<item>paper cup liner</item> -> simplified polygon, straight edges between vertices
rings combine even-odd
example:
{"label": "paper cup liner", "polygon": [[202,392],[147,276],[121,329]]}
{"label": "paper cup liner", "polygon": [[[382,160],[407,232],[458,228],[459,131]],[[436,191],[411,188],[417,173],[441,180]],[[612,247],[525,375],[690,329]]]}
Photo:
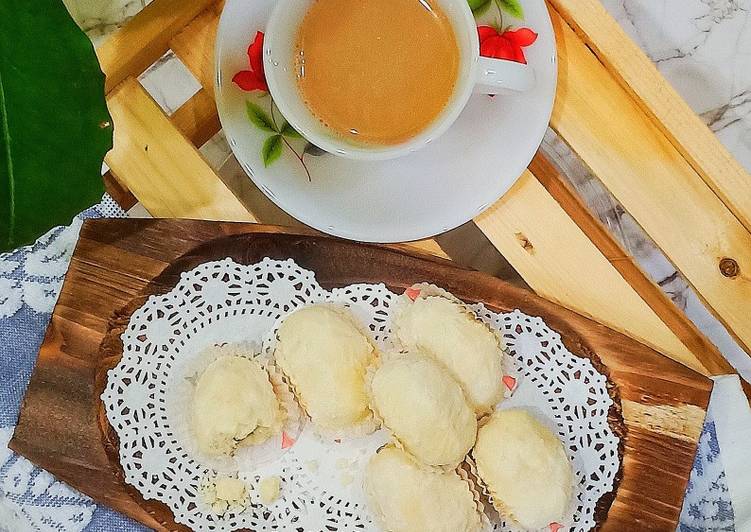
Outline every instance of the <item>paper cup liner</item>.
{"label": "paper cup liner", "polygon": [[282,455],[295,443],[304,427],[304,416],[295,398],[292,390],[284,380],[282,372],[275,364],[273,360],[267,360],[265,366],[274,392],[279,402],[283,417],[283,424],[281,430],[261,445],[257,446],[246,446],[236,451],[235,456],[239,470],[247,472],[255,469],[259,465],[268,463],[278,459]]}
{"label": "paper cup liner", "polygon": [[[197,353],[184,363],[175,375],[174,382],[169,387],[170,423],[174,433],[190,457],[210,469],[220,473],[231,474],[239,470],[250,471],[261,465],[279,458],[286,450],[282,440],[296,439],[302,429],[302,418],[292,392],[283,381],[280,373],[272,361],[265,357],[254,344],[217,344]],[[281,423],[267,439],[254,443],[240,443],[231,456],[220,456],[210,455],[200,450],[193,432],[191,415],[195,386],[202,373],[216,360],[226,356],[237,356],[254,360],[260,364],[269,377],[269,381],[277,398],[282,416]]]}
{"label": "paper cup liner", "polygon": [[460,466],[459,466],[472,481],[478,494],[479,499],[483,505],[483,509],[490,518],[495,521],[504,516],[499,515],[501,510],[496,506],[497,502],[492,495],[491,491],[480,476],[478,471],[477,466],[471,451],[470,452]]}
{"label": "paper cup liner", "polygon": [[467,485],[473,497],[480,519],[482,528],[487,529],[491,524],[486,514],[486,506],[482,498],[482,494],[480,489],[477,485],[475,481],[470,475],[468,471],[464,469],[465,462],[463,462],[455,469],[456,473]]}
{"label": "paper cup liner", "polygon": [[[264,354],[270,358],[271,362],[277,370],[286,388],[290,390],[294,399],[299,406],[299,410],[310,423],[312,428],[322,439],[334,442],[347,439],[360,438],[374,432],[380,426],[375,420],[368,404],[366,416],[352,424],[339,428],[324,427],[315,422],[308,413],[309,411],[293,379],[283,371],[276,361],[274,354],[279,341],[278,330],[286,318],[290,316],[292,312],[277,319],[271,332],[264,342]],[[295,310],[316,306],[325,306],[333,309],[349,319],[373,347],[373,359],[366,369],[372,366],[379,358],[380,354],[368,331],[347,308],[344,304],[337,302],[318,302]]]}

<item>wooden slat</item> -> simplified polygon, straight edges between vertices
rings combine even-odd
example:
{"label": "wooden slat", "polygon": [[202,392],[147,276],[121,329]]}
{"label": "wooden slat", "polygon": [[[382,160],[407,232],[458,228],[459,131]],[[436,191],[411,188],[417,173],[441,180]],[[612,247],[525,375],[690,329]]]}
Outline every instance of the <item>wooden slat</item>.
{"label": "wooden slat", "polygon": [[171,39],[170,46],[174,53],[204,87],[175,112],[172,118],[176,126],[199,147],[221,129],[214,99],[214,48],[217,27],[223,1],[220,0],[195,17],[189,24]]}
{"label": "wooden slat", "polygon": [[654,312],[576,225],[561,207],[530,172],[526,171],[508,193],[474,221],[496,247],[538,294],[622,332],[660,351],[670,357],[704,374],[710,372]]}
{"label": "wooden slat", "polygon": [[213,97],[214,81],[214,46],[219,17],[223,2],[218,2],[210,7],[200,14],[189,24],[172,38],[170,42],[170,47],[176,55],[185,65],[209,94]]}
{"label": "wooden slat", "polygon": [[659,72],[653,63],[625,33],[618,23],[607,13],[600,0],[548,0],[584,41],[621,85],[635,100],[678,150],[742,223],[751,232],[751,177]]}
{"label": "wooden slat", "polygon": [[726,374],[735,372],[732,367],[718,350],[668,297],[662,289],[648,277],[632,257],[628,254],[603,225],[591,212],[562,176],[545,157],[538,153],[530,166],[530,170],[547,191],[613,267],[655,313],[675,334],[711,374],[716,375]]}
{"label": "wooden slat", "polygon": [[173,121],[198,147],[221,129],[214,100],[214,50],[217,25],[223,2],[221,0],[200,14],[170,41],[170,48],[196,78],[203,88],[182,106],[173,116]]}
{"label": "wooden slat", "polygon": [[114,147],[105,160],[119,180],[135,195],[152,216],[244,221],[255,221],[254,217],[248,212],[202,158],[196,149],[170,122],[158,106],[134,78],[130,78],[109,95],[108,104],[115,125]]}
{"label": "wooden slat", "polygon": [[140,12],[122,28],[116,32],[96,50],[102,69],[106,76],[105,89],[108,92],[128,77],[137,77],[168,50],[170,39],[216,0],[155,0]]}
{"label": "wooden slat", "polygon": [[423,240],[415,241],[404,244],[406,248],[414,248],[429,254],[447,259],[451,259],[450,258],[441,247],[436,240],[432,239],[425,239]]}
{"label": "wooden slat", "polygon": [[215,135],[221,128],[214,99],[209,92],[202,88],[171,115],[170,120],[196,147],[200,147]]}
{"label": "wooden slat", "polygon": [[108,171],[102,176],[105,188],[105,190],[122,209],[126,211],[133,207],[137,202],[137,200],[129,190],[120,183],[111,171]]}
{"label": "wooden slat", "polygon": [[[707,185],[673,145],[559,15],[551,11],[558,44],[560,69],[559,84],[551,124],[671,260],[740,343],[748,349],[751,341],[751,235]],[[734,260],[741,273],[734,277],[725,277],[720,270],[720,262],[726,258]]]}
{"label": "wooden slat", "polygon": [[749,407],[751,408],[751,383],[747,382],[745,379],[741,378],[740,380],[741,386],[747,398],[749,403]]}

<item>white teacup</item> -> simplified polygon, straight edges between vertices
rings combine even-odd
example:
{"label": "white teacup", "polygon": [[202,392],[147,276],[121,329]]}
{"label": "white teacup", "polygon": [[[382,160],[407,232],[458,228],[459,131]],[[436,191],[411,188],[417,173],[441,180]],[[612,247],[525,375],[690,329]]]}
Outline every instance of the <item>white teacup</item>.
{"label": "white teacup", "polygon": [[393,145],[370,145],[346,139],[324,126],[303,101],[297,82],[297,73],[294,63],[297,31],[310,6],[316,0],[278,0],[266,27],[264,42],[264,64],[266,79],[273,99],[282,114],[298,132],[314,145],[332,154],[357,160],[380,160],[396,158],[414,152],[441,135],[454,123],[473,93],[494,94],[531,90],[535,82],[534,70],[528,65],[506,60],[493,59],[480,56],[476,22],[466,0],[435,0],[452,24],[460,54],[460,59],[457,80],[452,97],[437,118],[421,132],[404,142]]}

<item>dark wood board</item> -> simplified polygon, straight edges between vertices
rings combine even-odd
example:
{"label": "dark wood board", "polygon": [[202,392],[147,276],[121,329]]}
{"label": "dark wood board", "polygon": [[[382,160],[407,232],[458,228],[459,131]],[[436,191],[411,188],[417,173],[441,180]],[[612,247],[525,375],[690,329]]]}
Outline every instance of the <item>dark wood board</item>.
{"label": "dark wood board", "polygon": [[119,336],[133,311],[151,294],[166,293],[177,283],[180,273],[206,261],[229,257],[247,265],[268,256],[279,259],[291,258],[316,273],[319,283],[326,288],[357,282],[384,282],[394,290],[422,281],[436,282],[468,302],[481,301],[497,312],[518,309],[544,318],[548,325],[559,332],[568,349],[578,355],[600,360],[615,385],[611,391],[617,402],[611,413],[612,420],[619,420],[622,406],[623,458],[620,486],[613,500],[602,500],[603,530],[675,530],[713,382],[632,339],[526,291],[489,276],[459,268],[448,261],[416,255],[396,246],[363,245],[290,229],[252,224],[180,220],[86,220],[30,382],[10,448],[91,497],[159,530],[182,530],[164,504],[143,500],[136,490],[124,483],[117,457],[117,439],[108,424],[99,397],[104,387],[107,370],[116,365],[122,352]]}

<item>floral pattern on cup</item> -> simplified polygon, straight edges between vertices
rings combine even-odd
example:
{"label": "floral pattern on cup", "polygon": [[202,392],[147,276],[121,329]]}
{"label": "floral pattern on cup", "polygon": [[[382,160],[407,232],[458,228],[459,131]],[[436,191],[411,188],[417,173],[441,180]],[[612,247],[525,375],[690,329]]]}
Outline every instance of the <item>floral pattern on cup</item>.
{"label": "floral pattern on cup", "polygon": [[232,81],[245,91],[260,91],[268,93],[269,89],[266,80],[262,58],[264,34],[263,32],[258,31],[247,49],[247,53],[249,61],[250,70],[237,72],[233,77]]}
{"label": "floral pattern on cup", "polygon": [[[509,60],[526,64],[523,48],[532,45],[537,38],[537,33],[527,27],[516,27],[512,24],[505,24],[504,17],[511,17],[517,20],[524,21],[524,15],[523,8],[519,0],[467,0],[476,20],[486,23],[478,25],[478,33],[480,44],[480,55],[486,57]],[[492,11],[491,7],[496,7]]]}
{"label": "floral pattern on cup", "polygon": [[478,26],[478,34],[480,42],[480,54],[486,57],[509,60],[525,64],[527,63],[526,59],[523,52],[523,47],[529,46],[534,43],[537,38],[537,34],[528,28],[520,28],[516,30],[507,30],[501,33],[496,28],[489,26]]}
{"label": "floral pattern on cup", "polygon": [[[264,33],[258,31],[248,48],[247,54],[249,61],[250,70],[240,71],[233,76],[232,80],[241,90],[258,94],[255,100],[246,100],[246,114],[249,122],[262,132],[267,134],[261,149],[261,156],[266,168],[279,159],[285,147],[297,158],[305,171],[309,181],[313,180],[304,159],[306,155],[317,156],[323,154],[322,150],[308,142],[283,118],[270,95],[266,80],[262,58]],[[264,111],[264,107],[268,107],[268,112]],[[301,141],[305,142],[300,147]]]}

